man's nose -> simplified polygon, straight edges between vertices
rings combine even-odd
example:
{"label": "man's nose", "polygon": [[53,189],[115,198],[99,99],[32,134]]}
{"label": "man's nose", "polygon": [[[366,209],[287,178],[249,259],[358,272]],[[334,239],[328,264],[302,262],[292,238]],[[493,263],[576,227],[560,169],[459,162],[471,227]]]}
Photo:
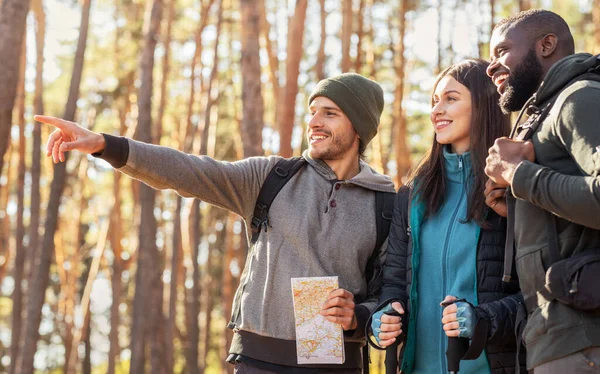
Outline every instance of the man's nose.
{"label": "man's nose", "polygon": [[498,67],[498,63],[499,64],[497,59],[492,59],[486,70],[486,74],[491,78],[492,78],[495,72]]}
{"label": "man's nose", "polygon": [[309,121],[308,122],[308,127],[311,128],[317,128],[322,126],[322,121],[321,123],[320,115],[317,113],[315,113],[315,114],[311,116]]}

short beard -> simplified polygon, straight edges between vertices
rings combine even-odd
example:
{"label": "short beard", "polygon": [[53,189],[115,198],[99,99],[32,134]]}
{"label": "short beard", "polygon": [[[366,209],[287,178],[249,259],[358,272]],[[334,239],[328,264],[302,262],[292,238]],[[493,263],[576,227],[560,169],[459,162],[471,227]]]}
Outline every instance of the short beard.
{"label": "short beard", "polygon": [[347,134],[343,134],[335,138],[329,138],[332,140],[329,147],[326,149],[318,151],[313,148],[309,148],[309,156],[314,159],[327,160],[333,160],[342,158],[345,153],[352,147],[354,140],[354,134],[349,133]]}
{"label": "short beard", "polygon": [[534,49],[532,47],[524,59],[514,70],[509,76],[504,92],[500,98],[499,105],[504,114],[509,114],[512,112],[521,110],[527,101],[537,90],[542,81],[543,68],[536,56]]}

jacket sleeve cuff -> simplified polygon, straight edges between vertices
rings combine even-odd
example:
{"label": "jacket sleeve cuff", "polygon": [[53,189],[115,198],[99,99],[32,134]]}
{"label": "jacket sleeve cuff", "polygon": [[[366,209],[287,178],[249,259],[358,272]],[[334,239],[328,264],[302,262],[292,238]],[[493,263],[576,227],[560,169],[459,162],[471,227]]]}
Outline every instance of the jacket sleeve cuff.
{"label": "jacket sleeve cuff", "polygon": [[94,153],[93,152],[92,156],[102,159],[110,163],[112,167],[117,169],[122,167],[126,165],[128,159],[129,151],[129,146],[128,139],[124,137],[118,137],[102,133],[103,137],[104,137],[106,146],[102,152]]}
{"label": "jacket sleeve cuff", "polygon": [[523,161],[518,164],[513,176],[513,180],[512,182],[511,189],[514,197],[520,199],[524,200],[531,201],[530,191],[534,190],[534,186],[531,185],[537,180],[534,177],[543,166],[527,161]]}
{"label": "jacket sleeve cuff", "polygon": [[361,338],[365,336],[365,328],[367,320],[369,319],[370,313],[369,309],[363,305],[355,305],[355,313],[357,324],[357,329],[344,331],[344,336],[352,338]]}

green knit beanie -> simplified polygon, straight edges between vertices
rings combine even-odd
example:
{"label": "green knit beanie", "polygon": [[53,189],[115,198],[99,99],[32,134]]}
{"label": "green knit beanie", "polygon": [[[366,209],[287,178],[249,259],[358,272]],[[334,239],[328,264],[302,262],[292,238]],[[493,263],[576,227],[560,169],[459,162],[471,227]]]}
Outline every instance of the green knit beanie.
{"label": "green knit beanie", "polygon": [[383,91],[380,85],[374,81],[354,73],[345,73],[340,75],[334,76],[320,81],[314,89],[309,98],[309,106],[315,97],[322,96],[327,97],[335,103],[344,113],[349,119],[365,147],[376,134],[384,104]]}

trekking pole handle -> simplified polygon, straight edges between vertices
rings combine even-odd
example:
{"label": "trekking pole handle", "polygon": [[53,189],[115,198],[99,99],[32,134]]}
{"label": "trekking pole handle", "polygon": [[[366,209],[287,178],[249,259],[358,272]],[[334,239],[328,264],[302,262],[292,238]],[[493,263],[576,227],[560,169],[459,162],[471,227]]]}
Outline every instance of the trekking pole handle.
{"label": "trekking pole handle", "polygon": [[[386,348],[385,365],[385,370],[386,374],[396,374],[398,371],[398,347],[400,343],[400,339],[397,338],[393,343]],[[395,310],[393,310],[384,314],[391,316],[402,316]]]}

